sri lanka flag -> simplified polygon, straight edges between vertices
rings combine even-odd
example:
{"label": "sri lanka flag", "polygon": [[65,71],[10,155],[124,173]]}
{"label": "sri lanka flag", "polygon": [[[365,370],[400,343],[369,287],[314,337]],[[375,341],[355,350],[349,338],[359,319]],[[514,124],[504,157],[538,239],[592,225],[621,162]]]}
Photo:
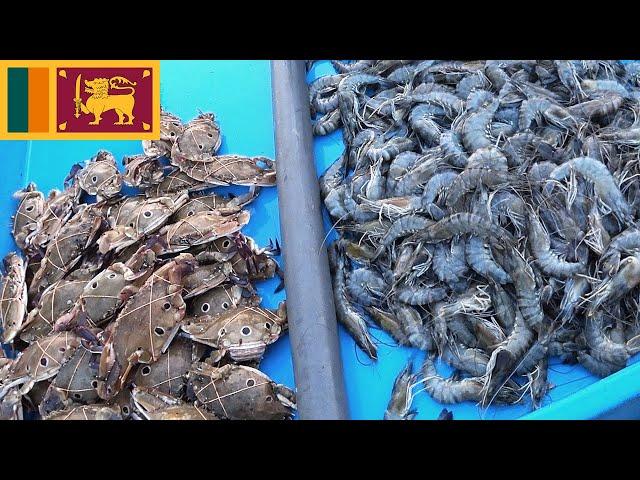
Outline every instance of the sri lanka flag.
{"label": "sri lanka flag", "polygon": [[49,67],[36,67],[32,68],[22,67],[7,67],[7,131],[13,133],[29,132],[40,133],[45,133],[49,131]]}

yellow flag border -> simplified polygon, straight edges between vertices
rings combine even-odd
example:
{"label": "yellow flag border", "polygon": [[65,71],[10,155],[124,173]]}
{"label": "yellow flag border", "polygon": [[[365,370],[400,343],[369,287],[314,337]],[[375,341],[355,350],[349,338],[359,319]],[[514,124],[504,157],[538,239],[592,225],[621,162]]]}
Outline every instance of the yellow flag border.
{"label": "yellow flag border", "polygon": [[[158,140],[160,136],[160,60],[0,60],[0,140]],[[63,133],[57,132],[57,71],[59,67],[80,68],[133,68],[150,67],[153,71],[152,77],[153,85],[153,116],[152,129],[148,132],[122,132],[67,132]],[[8,109],[7,71],[8,67],[49,67],[49,133],[25,132],[18,133],[12,132],[7,132]]]}

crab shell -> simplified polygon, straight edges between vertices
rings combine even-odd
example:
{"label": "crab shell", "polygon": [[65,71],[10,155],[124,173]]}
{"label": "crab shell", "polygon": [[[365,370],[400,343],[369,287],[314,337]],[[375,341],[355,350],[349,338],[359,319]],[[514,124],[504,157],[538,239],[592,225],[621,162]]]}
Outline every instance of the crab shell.
{"label": "crab shell", "polygon": [[140,388],[137,386],[132,389],[132,398],[137,411],[145,418],[151,420],[217,420],[216,416],[206,410],[191,404],[187,404],[176,398],[169,395],[164,395],[156,390],[152,389]]}
{"label": "crab shell", "polygon": [[97,378],[100,354],[93,353],[81,345],[76,350],[72,357],[60,369],[52,383],[53,387],[61,389],[64,394],[64,398],[69,398],[76,402],[85,403],[92,403],[98,400],[97,387]]}
{"label": "crab shell", "polygon": [[145,190],[145,195],[150,198],[169,195],[182,192],[194,192],[204,190],[212,187],[213,185],[203,182],[198,181],[190,177],[185,173],[176,168],[169,172],[159,184]]}
{"label": "crab shell", "polygon": [[0,402],[0,420],[23,420],[23,415],[22,396],[20,393],[18,388],[11,388],[9,391]]}
{"label": "crab shell", "polygon": [[128,185],[133,187],[148,188],[161,183],[164,177],[164,166],[159,156],[148,156],[144,154],[140,155],[125,156],[122,163],[125,167],[125,172],[123,176],[123,181]]}
{"label": "crab shell", "polygon": [[220,128],[215,121],[213,113],[203,113],[186,124],[183,132],[177,138],[172,147],[171,154],[171,160],[174,164],[174,158],[178,156],[183,156],[189,158],[194,158],[204,153],[215,153],[221,144]]}
{"label": "crab shell", "polygon": [[48,416],[43,418],[43,420],[122,420],[120,409],[114,406],[96,404],[94,405],[85,405],[69,407],[59,411],[54,412]]}
{"label": "crab shell", "polygon": [[188,306],[187,315],[191,317],[214,316],[221,314],[231,309],[241,306],[258,306],[262,298],[254,294],[247,289],[237,285],[221,285],[217,287],[201,294],[191,300]]}
{"label": "crab shell", "polygon": [[35,297],[48,287],[65,276],[80,260],[84,251],[91,245],[98,233],[101,226],[102,220],[95,210],[82,204],[80,210],[65,224],[61,227],[58,233],[48,246],[44,257],[37,271],[29,288],[29,295]]}
{"label": "crab shell", "polygon": [[27,319],[21,330],[19,335],[21,340],[28,343],[31,343],[48,335],[52,332],[55,322],[63,315],[68,312],[74,307],[76,299],[79,297],[88,279],[71,280],[65,279],[57,282],[46,289],[40,298],[38,305],[29,312]]}
{"label": "crab shell", "polygon": [[104,254],[112,250],[118,252],[140,240],[144,236],[154,232],[159,229],[176,210],[189,200],[187,193],[169,197],[160,197],[149,199],[135,205],[133,209],[124,211],[120,210],[116,219],[116,227],[104,233],[98,240],[99,251]]}
{"label": "crab shell", "polygon": [[26,272],[26,268],[23,259],[13,251],[5,257],[3,262],[6,270],[6,275],[1,276],[0,297],[0,318],[3,330],[1,339],[2,343],[9,343],[13,340],[21,328],[24,322],[27,305],[27,292],[25,280]]}
{"label": "crab shell", "polygon": [[162,351],[172,339],[175,334],[175,329],[184,316],[187,307],[181,295],[183,277],[194,270],[195,260],[190,254],[181,254],[155,271],[146,281],[144,285],[130,297],[114,323],[108,340],[102,352],[99,373],[100,380],[105,381],[104,385],[98,385],[101,398],[110,399],[121,390],[133,366],[139,364],[152,364],[160,358]]}
{"label": "crab shell", "polygon": [[38,220],[42,216],[45,206],[45,202],[44,195],[38,191],[35,183],[30,183],[27,187],[13,194],[13,198],[20,200],[13,219],[12,233],[17,246],[24,251],[28,246],[26,240],[29,235],[36,229]]}
{"label": "crab shell", "polygon": [[219,368],[214,367],[205,363],[195,363],[189,373],[189,392],[197,399],[198,403],[221,418],[240,420],[245,419],[267,420],[292,418],[295,408],[295,395],[287,388],[272,381],[267,375],[256,369],[247,366],[228,364]]}
{"label": "crab shell", "polygon": [[66,223],[73,214],[75,208],[77,208],[79,199],[82,191],[77,182],[74,182],[71,186],[63,191],[55,190],[50,191],[44,206],[44,210],[41,216],[37,220],[35,229],[27,235],[25,240],[26,244],[35,248],[44,248]]}
{"label": "crab shell", "polygon": [[214,211],[206,211],[194,215],[170,225],[166,225],[160,232],[164,239],[167,246],[163,253],[171,253],[183,251],[193,246],[204,244],[215,240],[223,236],[227,236],[238,231],[249,222],[250,216],[249,211],[242,211],[234,215],[223,216]]}
{"label": "crab shell", "polygon": [[228,262],[222,263],[199,265],[192,274],[187,275],[184,279],[183,285],[185,292],[183,296],[184,299],[192,298],[216,287],[227,280],[233,271],[232,265]]}
{"label": "crab shell", "polygon": [[179,135],[181,135],[185,127],[178,116],[176,116],[165,110],[161,109],[160,118],[160,139],[151,141],[146,140],[142,141],[142,146],[146,156],[169,156],[173,145]]}
{"label": "crab shell", "polygon": [[203,211],[216,211],[222,215],[228,215],[237,213],[246,205],[257,197],[258,187],[254,187],[247,195],[231,197],[233,196],[226,197],[215,194],[201,195],[195,196],[183,206],[175,212],[171,219],[173,223]]}
{"label": "crab shell", "polygon": [[133,276],[133,272],[122,263],[115,263],[99,273],[85,285],[78,301],[90,324],[96,326],[104,323],[112,318],[123,304],[125,300],[121,292],[132,282],[128,279]]}
{"label": "crab shell", "polygon": [[188,320],[181,328],[187,335],[192,340],[227,352],[232,360],[240,362],[261,360],[267,346],[275,342],[281,335],[287,325],[286,308],[283,302],[277,311],[251,306],[243,306],[228,310],[214,317],[208,316],[203,316]]}
{"label": "crab shell", "polygon": [[193,361],[193,343],[183,338],[176,338],[171,344],[166,352],[160,355],[159,360],[152,364],[140,366],[133,377],[133,384],[138,387],[149,388],[153,388],[159,392],[164,394],[176,396],[181,396],[184,392],[186,384],[186,376]]}
{"label": "crab shell", "polygon": [[104,198],[106,199],[114,197],[121,191],[122,185],[122,177],[117,167],[116,160],[114,156],[108,151],[101,150],[91,160],[87,161],[85,167],[75,174],[81,188],[90,195],[96,195],[99,200]]}
{"label": "crab shell", "polygon": [[237,247],[232,237],[223,236],[214,240],[214,241],[197,247],[193,249],[196,258],[200,264],[223,262],[231,260],[237,254]]}
{"label": "crab shell", "polygon": [[60,369],[73,355],[80,344],[80,337],[71,332],[60,332],[51,334],[44,338],[35,341],[23,351],[13,365],[5,386],[23,385],[19,392],[26,395],[36,382],[46,380],[56,375]]}
{"label": "crab shell", "polygon": [[276,174],[274,161],[266,157],[250,157],[235,155],[220,155],[206,154],[199,157],[195,160],[181,156],[176,156],[172,160],[182,171],[195,180],[215,185],[226,185],[259,186],[267,187],[276,185]]}

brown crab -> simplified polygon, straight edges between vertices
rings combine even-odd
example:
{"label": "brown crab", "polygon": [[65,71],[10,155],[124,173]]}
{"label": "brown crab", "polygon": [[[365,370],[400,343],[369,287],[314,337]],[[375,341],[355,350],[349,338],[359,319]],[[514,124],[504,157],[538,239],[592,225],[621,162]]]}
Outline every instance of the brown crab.
{"label": "brown crab", "polygon": [[135,202],[119,205],[117,211],[109,213],[109,221],[112,225],[112,229],[104,233],[98,240],[99,251],[103,254],[113,250],[117,253],[125,248],[134,244],[145,236],[154,232],[163,226],[166,221],[174,212],[188,201],[188,195],[184,193],[171,197],[159,197],[143,200],[137,196]]}
{"label": "brown crab", "polygon": [[46,252],[29,288],[29,295],[35,298],[48,287],[64,277],[80,260],[84,251],[91,245],[98,233],[102,223],[102,218],[96,210],[85,204],[79,206],[78,212],[61,227],[57,234],[48,245]]}
{"label": "brown crab", "polygon": [[238,362],[255,361],[261,361],[267,346],[276,341],[287,327],[286,303],[282,302],[276,311],[254,306],[243,306],[227,310],[216,316],[202,316],[189,319],[181,328],[191,340],[208,345],[218,350],[220,358],[226,354],[233,360]]}
{"label": "brown crab", "polygon": [[166,247],[163,253],[173,253],[186,250],[191,247],[211,242],[223,236],[226,236],[238,231],[249,222],[250,216],[249,211],[241,211],[238,213],[224,216],[215,211],[203,211],[188,217],[173,224],[167,225],[161,229],[159,233]]}
{"label": "brown crab", "polygon": [[88,160],[83,168],[75,174],[81,188],[90,195],[95,195],[99,201],[117,196],[121,190],[122,186],[122,177],[118,169],[115,157],[109,152],[101,149],[92,159]]}
{"label": "brown crab", "polygon": [[201,294],[191,300],[188,305],[187,314],[190,317],[215,316],[223,313],[228,310],[241,306],[252,306],[257,307],[261,302],[261,298],[248,288],[237,285],[222,285]]}
{"label": "brown crab", "polygon": [[43,213],[39,217],[36,223],[36,227],[26,236],[25,243],[29,246],[35,248],[44,248],[74,213],[74,211],[78,206],[78,202],[82,191],[77,181],[74,181],[63,191],[55,189],[50,191],[44,205]]}
{"label": "brown crab", "polygon": [[142,145],[145,155],[149,157],[154,157],[169,156],[173,145],[178,137],[181,135],[185,128],[179,117],[161,108],[160,119],[160,139],[151,141],[147,140],[142,141]]}
{"label": "brown crab", "polygon": [[101,398],[108,400],[117,394],[122,388],[132,368],[139,364],[152,364],[158,360],[162,352],[169,346],[186,311],[186,306],[181,295],[183,277],[194,270],[195,260],[190,254],[181,254],[152,273],[140,289],[131,286],[124,288],[123,296],[130,296],[114,323],[101,355],[99,374],[99,387],[98,392]]}
{"label": "brown crab", "polygon": [[142,388],[137,386],[132,389],[132,395],[135,407],[142,417],[149,420],[217,420],[216,416],[210,412],[202,408],[184,402],[178,398],[165,394],[154,389]]}
{"label": "brown crab", "polygon": [[2,323],[2,334],[1,339],[2,343],[7,343],[12,342],[21,328],[24,322],[27,305],[27,292],[25,279],[26,269],[23,259],[14,252],[10,252],[3,260],[5,275],[0,274],[0,319]]}
{"label": "brown crab", "polygon": [[143,154],[127,156],[123,157],[123,164],[125,168],[125,172],[123,176],[123,180],[127,185],[144,189],[152,187],[162,182],[164,178],[164,166],[160,157],[156,156],[151,157]]}
{"label": "brown crab", "polygon": [[201,405],[220,418],[240,420],[247,419],[267,420],[276,419],[291,419],[296,408],[294,392],[288,388],[272,381],[267,375],[256,369],[247,366],[227,364],[221,367],[216,367],[201,362],[194,364],[189,372],[188,393],[197,399],[197,405]]}
{"label": "brown crab", "polygon": [[24,350],[13,364],[8,377],[0,388],[0,398],[4,397],[13,386],[21,385],[20,392],[21,396],[27,394],[36,383],[54,377],[58,372],[63,364],[69,360],[80,345],[81,341],[80,337],[71,332],[54,333],[35,341]]}
{"label": "brown crab", "polygon": [[206,154],[199,156],[197,162],[189,157],[177,156],[172,158],[172,163],[178,166],[180,170],[195,180],[213,185],[263,186],[264,187],[275,186],[276,180],[275,162],[269,158],[260,156],[252,157],[242,156],[233,154],[221,155]]}
{"label": "brown crab", "polygon": [[172,164],[175,156],[184,156],[190,158],[196,158],[203,154],[216,152],[220,146],[221,142],[220,129],[218,125],[215,121],[215,117],[213,113],[203,113],[187,123],[183,131],[177,138],[175,142],[172,146],[171,155]]}
{"label": "brown crab", "polygon": [[242,208],[254,200],[257,196],[259,192],[259,187],[252,187],[247,194],[239,196],[234,196],[230,195],[226,197],[217,194],[193,195],[189,201],[175,212],[170,221],[173,223],[198,213],[205,211],[216,211],[223,215],[228,215],[240,212]]}
{"label": "brown crab", "polygon": [[80,295],[85,285],[92,277],[92,273],[76,270],[68,277],[55,283],[46,289],[42,294],[37,305],[30,311],[24,324],[19,334],[20,339],[25,342],[31,343],[48,335],[52,332],[56,321],[74,307],[76,300]]}
{"label": "brown crab", "polygon": [[38,220],[42,216],[45,206],[45,202],[44,195],[39,191],[34,183],[30,183],[27,187],[15,193],[13,197],[19,200],[19,204],[13,217],[12,233],[16,244],[20,249],[25,250],[29,247],[26,241],[27,237],[36,229]]}

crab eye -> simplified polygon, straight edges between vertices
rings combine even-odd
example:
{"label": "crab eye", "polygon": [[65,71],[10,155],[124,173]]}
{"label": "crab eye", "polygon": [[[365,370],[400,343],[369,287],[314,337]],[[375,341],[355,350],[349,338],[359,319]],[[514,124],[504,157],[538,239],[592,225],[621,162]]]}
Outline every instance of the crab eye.
{"label": "crab eye", "polygon": [[247,387],[251,387],[255,385],[255,380],[252,379],[248,379],[246,382]]}
{"label": "crab eye", "polygon": [[129,407],[125,406],[122,406],[121,410],[123,414],[128,415],[129,413]]}
{"label": "crab eye", "polygon": [[97,176],[93,176],[91,179],[93,183],[96,183],[97,181]]}
{"label": "crab eye", "polygon": [[107,278],[112,279],[116,277],[116,274],[114,273],[112,273],[107,276],[109,277]]}
{"label": "crab eye", "polygon": [[171,131],[173,132],[170,132],[170,136],[174,137],[175,136],[175,132]]}
{"label": "crab eye", "polygon": [[151,370],[149,366],[144,366],[141,370],[141,374],[144,376],[146,376],[150,374],[151,372]]}
{"label": "crab eye", "polygon": [[45,367],[48,365],[48,359],[46,357],[42,357],[40,360],[40,364]]}
{"label": "crab eye", "polygon": [[202,312],[206,312],[209,311],[210,307],[209,303],[204,303],[203,305],[202,303],[201,310]]}
{"label": "crab eye", "polygon": [[154,331],[156,335],[160,336],[164,334],[165,333],[165,329],[161,327],[155,327]]}
{"label": "crab eye", "polygon": [[192,216],[196,213],[193,211],[188,211],[187,214],[187,216]]}
{"label": "crab eye", "polygon": [[230,244],[230,241],[228,240],[224,240],[222,244],[223,248],[228,248]]}
{"label": "crab eye", "polygon": [[248,336],[251,332],[251,331],[250,327],[246,326],[244,326],[241,330],[241,334],[245,336]]}
{"label": "crab eye", "polygon": [[226,334],[226,330],[225,328],[221,328],[218,333],[220,337],[221,336],[222,336]]}
{"label": "crab eye", "polygon": [[267,322],[266,324],[265,322],[265,326],[267,330],[270,330],[271,328],[271,323]]}
{"label": "crab eye", "polygon": [[28,212],[31,212],[34,208],[34,206],[32,205],[28,205],[30,206],[27,206],[25,210]]}
{"label": "crab eye", "polygon": [[165,302],[163,305],[163,309],[165,310],[169,310],[171,308],[171,304],[169,302]]}
{"label": "crab eye", "polygon": [[229,306],[228,302],[223,302],[221,306],[222,306],[222,308],[226,310],[227,308],[228,310]]}
{"label": "crab eye", "polygon": [[202,150],[203,149],[203,145],[198,145],[198,148]]}
{"label": "crab eye", "polygon": [[98,283],[97,282],[93,282],[91,286],[92,289],[96,289],[98,287]]}
{"label": "crab eye", "polygon": [[134,223],[133,222],[129,224],[129,227],[134,228]]}
{"label": "crab eye", "polygon": [[149,210],[143,212],[143,215],[145,218],[149,218],[154,214]]}
{"label": "crab eye", "polygon": [[274,399],[270,396],[266,396],[265,401],[268,402],[272,402],[273,400]]}
{"label": "crab eye", "polygon": [[94,388],[98,388],[98,381],[96,380],[94,380],[91,382],[91,386]]}

